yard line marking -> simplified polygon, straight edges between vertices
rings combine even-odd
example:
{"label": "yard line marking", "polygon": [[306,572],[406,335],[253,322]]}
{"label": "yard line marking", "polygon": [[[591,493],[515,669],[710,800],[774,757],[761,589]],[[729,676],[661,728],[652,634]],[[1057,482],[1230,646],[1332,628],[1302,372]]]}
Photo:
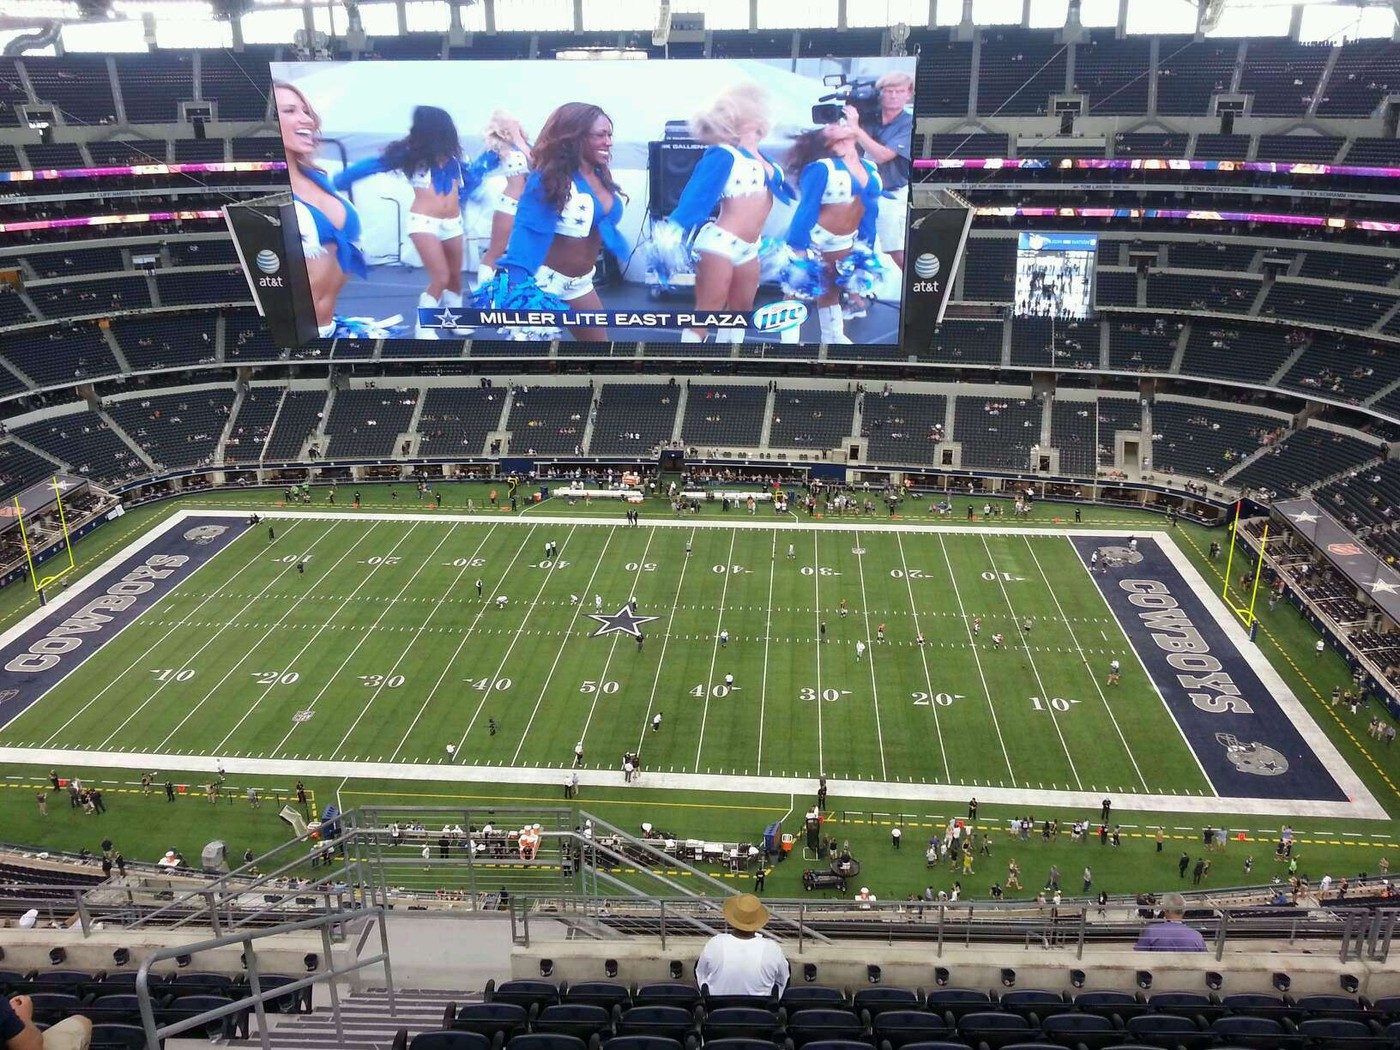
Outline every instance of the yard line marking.
{"label": "yard line marking", "polygon": [[[949,764],[938,711],[939,705],[933,701],[934,693],[927,659],[926,646],[919,646],[920,654],[928,696],[935,724],[935,729],[944,769],[944,779],[951,780],[952,776]],[[909,577],[907,560],[902,541],[902,534],[896,534],[902,570],[903,570],[917,637],[921,630],[919,623],[917,606]],[[864,589],[864,582],[862,577],[862,589]]]}
{"label": "yard line marking", "polygon": [[[1046,690],[1038,666],[1027,645],[1027,656],[1041,696],[1046,698],[1045,706],[1050,716],[1058,738],[1066,755],[1077,788],[1082,789],[1082,783],[1057,719],[1054,707],[1049,701],[1050,693]],[[1005,603],[1012,617],[1014,629],[1021,627],[1023,621],[1016,613],[1001,574],[998,570],[985,534],[981,539],[988,562],[1002,592]]]}
{"label": "yard line marking", "polygon": [[[268,637],[281,626],[283,620],[295,610],[297,604],[292,603],[282,615],[267,630],[259,640],[250,647],[234,666],[229,669],[199,702],[192,707],[163,740],[160,746],[164,747],[183,726],[219,689]],[[313,636],[291,660],[279,661],[281,665],[279,676],[287,670],[296,659],[300,658],[321,633],[329,626],[336,615],[348,608],[348,599],[342,601]],[[352,595],[368,583],[378,569],[382,567],[386,559],[381,559],[380,564],[371,567],[370,572],[364,576]],[[339,559],[322,579],[325,579],[363,540],[363,536]],[[390,550],[391,556],[414,530],[410,529],[403,534],[400,539]],[[256,707],[271,692],[272,684],[270,684],[252,706]],[[366,631],[365,638],[370,636]],[[246,711],[243,717],[248,717]]]}
{"label": "yard line marking", "polygon": [[[814,610],[818,623],[818,635],[815,652],[816,673],[815,692],[815,704],[817,716],[818,742],[818,769],[824,773],[825,765],[822,708],[823,708],[822,693],[821,658],[824,641],[819,626],[823,622],[820,599],[820,572],[816,570],[813,574],[814,588]],[[818,545],[818,533],[813,533],[813,565],[819,568],[820,560]]]}
{"label": "yard line marking", "polygon": [[695,765],[699,766],[707,720],[709,700],[714,686],[715,665],[719,650],[717,634],[722,627],[728,584],[733,574],[732,570],[734,565],[733,554],[737,532],[731,532],[731,541],[728,553],[720,603],[712,644],[712,653],[706,683],[701,725],[698,733]]}
{"label": "yard line marking", "polygon": [[[1103,705],[1131,763],[1142,789],[1147,790],[1147,783],[1133,753],[1118,723],[1112,707],[1108,702],[1097,675],[1090,665],[1086,654],[1075,633],[1074,628],[1070,626],[1069,631],[1096,693]],[[1029,537],[1025,537],[1024,541],[1061,618],[1064,619],[1064,611],[1056,593],[1056,589],[1050,582],[1038,558]],[[1098,592],[1097,585],[1093,589]]]}
{"label": "yard line marking", "polygon": [[[1219,794],[1196,751],[1190,744],[1182,727],[1167,701],[1165,696],[1148,670],[1144,660],[1138,649],[1127,637],[1123,626],[1119,623],[1119,630],[1123,634],[1129,650],[1137,661],[1153,691],[1157,696],[1177,729],[1187,752],[1191,755],[1210,791],[1215,795]],[[1083,573],[1087,576],[1113,620],[1117,622],[1106,597],[1094,581],[1090,568],[1078,551],[1070,537],[1065,534],[1064,539],[1070,547],[1071,556],[1079,565]]]}
{"label": "yard line marking", "polygon": [[[426,696],[390,757],[391,762],[397,760],[406,742],[448,674],[458,670],[457,659],[476,629],[478,623],[489,607],[491,599],[478,600],[478,609],[466,631],[462,635],[452,655]],[[527,534],[501,576],[502,580],[506,579],[519,556],[525,550],[533,535],[533,530]],[[473,554],[473,558],[484,547],[496,530],[498,522],[493,524]],[[493,587],[492,600],[497,591]]]}
{"label": "yard line marking", "polygon": [[[881,765],[881,780],[888,780],[887,767],[880,718],[875,669],[875,644],[869,644],[867,655],[869,659],[869,672]],[[863,615],[866,639],[871,638],[869,616],[863,567],[863,558],[858,556],[857,561],[860,583]],[[860,533],[856,533],[856,546],[861,546]]]}
{"label": "yard line marking", "polygon": [[764,634],[764,652],[762,678],[760,684],[760,716],[756,770],[761,772],[764,722],[765,718],[769,660],[769,651],[772,638],[772,598],[776,569],[777,530],[772,532],[772,544],[770,552],[770,578],[766,605],[767,611]]}
{"label": "yard line marking", "polygon": [[965,608],[957,581],[957,577],[947,553],[945,540],[940,535],[939,540],[945,566],[947,567],[960,617],[970,642],[983,692],[1003,754],[1013,789],[1017,787],[1017,782],[996,714],[996,709],[981,661],[980,655]]}
{"label": "yard line marking", "polygon": [[[651,718],[661,674],[660,668],[666,667],[666,651],[673,632],[669,631],[664,632],[657,673],[654,677],[645,715],[640,729],[636,754],[640,753]],[[683,607],[677,603],[682,593],[685,576],[690,559],[684,559],[678,578],[675,595],[671,605],[673,622],[675,611]]]}
{"label": "yard line marking", "polygon": [[[598,688],[595,692],[579,740],[584,743],[598,702],[603,695],[603,683],[607,681],[607,676],[611,661],[616,652],[619,636],[615,631],[612,635],[611,642],[598,683]],[[629,597],[635,594],[649,549],[657,531],[651,527],[641,557],[637,563],[638,567],[634,574],[633,582],[628,592]]]}
{"label": "yard line marking", "polygon": [[[357,653],[362,645],[371,638],[382,620],[423,571],[429,567],[430,560],[435,558],[443,545],[456,534],[457,526],[452,526],[413,572],[398,593],[397,597],[386,603],[379,616],[350,651],[341,663],[328,678],[309,706],[313,710],[321,698]],[[332,756],[343,747],[353,731],[383,691],[384,685],[396,672],[406,655],[409,648],[421,633],[425,620],[408,644],[399,650],[399,654],[389,672],[379,686],[374,689],[369,699],[333,751]],[[274,749],[274,753],[285,745],[297,728],[305,723],[295,722]],[[319,632],[307,644],[306,649],[315,642]]]}
{"label": "yard line marking", "polygon": [[[519,760],[521,750],[529,737],[531,728],[545,697],[549,692],[551,682],[570,639],[571,633],[561,642],[544,682],[510,763],[513,768]],[[586,600],[588,593],[593,590],[595,580],[604,562],[607,551],[616,532],[616,528],[609,528],[604,545],[597,558],[587,584],[581,592],[580,603]]]}
{"label": "yard line marking", "polygon": [[[178,629],[189,625],[182,619],[173,622],[170,628],[121,671],[111,678],[109,682],[66,720],[39,746],[46,747],[52,744],[74,720],[78,718],[100,699],[134,668],[140,664]],[[229,583],[255,564],[260,564],[265,552],[265,547],[259,546],[254,556],[250,559],[229,578]],[[223,596],[217,588],[201,600],[199,604],[191,611],[190,616],[196,615],[208,603],[218,597]],[[312,543],[312,548],[334,529],[334,524]],[[280,576],[270,581],[253,599],[254,600],[275,583]],[[170,597],[179,592],[178,584],[166,597]],[[153,540],[158,530],[154,528],[148,530]],[[291,566],[287,566],[281,573],[291,572]],[[131,623],[141,622],[139,617]],[[246,604],[239,612],[248,607]],[[211,564],[215,558],[205,564]],[[294,525],[286,531],[291,531]],[[161,683],[162,687],[167,683]]]}

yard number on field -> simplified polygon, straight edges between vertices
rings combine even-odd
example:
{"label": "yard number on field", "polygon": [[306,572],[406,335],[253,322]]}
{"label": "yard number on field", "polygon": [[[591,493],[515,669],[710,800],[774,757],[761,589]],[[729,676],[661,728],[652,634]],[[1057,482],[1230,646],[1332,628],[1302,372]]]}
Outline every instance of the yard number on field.
{"label": "yard number on field", "polygon": [[824,577],[841,576],[840,572],[824,566],[822,567],[803,566],[800,571],[803,576],[812,576],[816,575]]}
{"label": "yard number on field", "polygon": [[914,706],[929,706],[934,705],[947,707],[952,705],[955,700],[964,698],[964,694],[953,694],[942,692],[932,694],[922,691],[916,691],[911,694]]}
{"label": "yard number on field", "polygon": [[186,682],[193,678],[195,674],[194,669],[188,668],[179,669],[173,668],[164,668],[162,669],[151,669],[151,673],[155,675],[158,681],[163,682],[171,681],[178,682]]}
{"label": "yard number on field", "polygon": [[600,693],[610,695],[618,693],[621,685],[615,681],[603,681],[587,680],[582,683],[579,692],[586,694]]}
{"label": "yard number on field", "polygon": [[[708,695],[715,697],[725,697],[738,687],[728,685],[720,683],[708,687]],[[707,687],[703,684],[698,684],[688,691],[691,696],[702,698],[707,695]]]}
{"label": "yard number on field", "polygon": [[1037,696],[1032,696],[1030,700],[1034,710],[1039,711],[1052,710],[1062,712],[1069,711],[1072,705],[1080,703],[1080,700],[1073,700],[1060,697],[1052,697],[1045,700]]}
{"label": "yard number on field", "polygon": [[399,673],[386,676],[382,674],[368,674],[357,676],[365,687],[374,688],[386,687],[391,689],[401,687],[405,682],[405,677]]}
{"label": "yard number on field", "polygon": [[828,702],[833,702],[844,696],[851,695],[851,690],[830,688],[821,690],[819,695],[814,687],[801,687],[799,691],[799,701],[814,701],[818,699]]}
{"label": "yard number on field", "polygon": [[260,671],[251,673],[258,684],[266,686],[295,684],[299,679],[299,673],[294,671]]}
{"label": "yard number on field", "polygon": [[513,684],[513,679],[506,677],[493,679],[484,677],[479,679],[469,680],[472,688],[479,691],[502,691],[509,690]]}

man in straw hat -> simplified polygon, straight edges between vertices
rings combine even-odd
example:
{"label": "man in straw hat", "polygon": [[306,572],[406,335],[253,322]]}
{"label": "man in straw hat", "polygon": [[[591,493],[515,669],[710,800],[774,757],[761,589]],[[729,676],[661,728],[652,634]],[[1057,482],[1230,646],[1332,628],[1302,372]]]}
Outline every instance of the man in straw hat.
{"label": "man in straw hat", "polygon": [[790,968],[779,944],[759,933],[769,921],[769,912],[759,898],[751,894],[739,894],[726,899],[723,910],[729,930],[710,939],[696,963],[696,982],[715,996],[747,995],[764,996],[771,994],[776,986],[780,994],[789,984]]}

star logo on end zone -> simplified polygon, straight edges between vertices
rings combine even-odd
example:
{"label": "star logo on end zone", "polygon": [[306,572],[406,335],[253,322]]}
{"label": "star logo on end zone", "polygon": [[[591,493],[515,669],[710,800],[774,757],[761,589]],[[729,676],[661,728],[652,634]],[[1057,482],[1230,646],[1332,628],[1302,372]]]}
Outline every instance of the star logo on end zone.
{"label": "star logo on end zone", "polygon": [[611,633],[619,633],[626,634],[634,638],[641,637],[640,626],[645,623],[660,619],[656,616],[639,616],[632,612],[629,605],[623,605],[616,614],[587,614],[588,618],[595,620],[601,625],[590,637],[601,637]]}
{"label": "star logo on end zone", "polygon": [[15,698],[19,695],[19,690],[11,688],[11,689],[0,690],[0,705]]}
{"label": "star logo on end zone", "polygon": [[183,535],[184,539],[199,545],[206,545],[224,534],[227,530],[227,526],[217,525],[202,525],[187,530]]}

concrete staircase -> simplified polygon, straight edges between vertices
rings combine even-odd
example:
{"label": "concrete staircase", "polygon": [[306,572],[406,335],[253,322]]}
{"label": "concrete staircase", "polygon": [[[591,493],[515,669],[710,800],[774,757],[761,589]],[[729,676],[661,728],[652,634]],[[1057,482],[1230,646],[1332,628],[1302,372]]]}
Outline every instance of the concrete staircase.
{"label": "concrete staircase", "polygon": [[[274,1050],[388,1050],[398,1029],[407,1029],[410,1040],[417,1033],[441,1029],[445,1006],[480,999],[479,994],[444,990],[395,990],[396,1014],[390,1017],[387,992],[382,989],[370,989],[348,995],[342,994],[341,1005],[344,1039],[337,1038],[333,1014],[328,1003],[319,1004],[311,1014],[277,1016],[268,1038]],[[226,1045],[232,1048],[260,1048],[260,1040],[255,1035],[247,1040],[230,1040]],[[318,998],[325,995],[318,988]]]}

